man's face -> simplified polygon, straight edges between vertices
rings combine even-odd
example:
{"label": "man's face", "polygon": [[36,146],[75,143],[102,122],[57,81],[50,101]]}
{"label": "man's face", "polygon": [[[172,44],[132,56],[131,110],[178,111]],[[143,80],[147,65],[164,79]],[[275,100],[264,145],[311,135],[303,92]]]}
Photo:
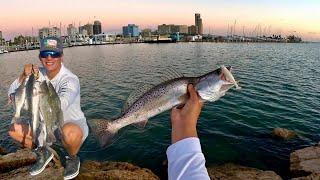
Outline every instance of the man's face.
{"label": "man's face", "polygon": [[61,63],[63,62],[63,55],[62,55],[59,57],[54,58],[50,55],[45,58],[40,57],[40,59],[44,68],[50,73],[51,72],[59,71],[62,65]]}

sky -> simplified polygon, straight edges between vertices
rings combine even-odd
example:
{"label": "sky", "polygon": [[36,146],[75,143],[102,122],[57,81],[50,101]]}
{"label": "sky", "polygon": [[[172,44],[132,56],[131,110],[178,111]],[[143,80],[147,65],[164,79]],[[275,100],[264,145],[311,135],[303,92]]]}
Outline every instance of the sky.
{"label": "sky", "polygon": [[260,29],[261,33],[266,34],[297,35],[308,41],[320,41],[320,0],[216,0],[114,0],[31,0],[0,0],[1,5],[0,16],[0,30],[6,40],[11,39],[15,36],[20,35],[37,35],[39,28],[53,26],[62,27],[62,33],[65,34],[67,25],[73,23],[77,27],[96,20],[101,20],[103,32],[110,33],[120,33],[123,26],[130,23],[138,25],[140,29],[149,28],[156,29],[159,24],[177,24],[194,25],[194,13],[200,13],[203,22],[204,32],[219,35],[226,35],[228,31],[228,27],[235,26],[235,33],[241,35],[252,35],[256,33],[255,29]]}

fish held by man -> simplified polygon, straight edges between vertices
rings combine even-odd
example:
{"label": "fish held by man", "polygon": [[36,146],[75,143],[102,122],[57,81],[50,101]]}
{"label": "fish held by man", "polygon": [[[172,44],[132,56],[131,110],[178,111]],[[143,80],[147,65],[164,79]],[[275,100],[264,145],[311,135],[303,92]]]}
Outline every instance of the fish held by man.
{"label": "fish held by man", "polygon": [[182,76],[171,79],[150,88],[139,96],[133,96],[133,98],[129,97],[122,116],[114,120],[110,120],[96,119],[89,121],[89,125],[91,128],[93,133],[99,141],[101,146],[105,146],[111,143],[114,136],[120,129],[131,124],[141,128],[145,126],[149,118],[161,113],[172,108],[186,103],[188,96],[187,88],[188,84],[193,84],[202,101],[208,101],[212,102],[217,100],[225,94],[233,85],[238,89],[240,88],[234,78],[230,71],[231,67],[220,66],[221,67],[213,71],[198,77],[186,77]]}
{"label": "fish held by man", "polygon": [[63,113],[61,109],[61,105],[60,100],[54,88],[50,82],[43,81],[40,86],[40,102],[39,107],[41,115],[45,125],[46,135],[44,139],[45,143],[51,144],[57,141],[54,133],[56,129],[57,130],[59,135],[61,132],[61,127],[63,123]]}

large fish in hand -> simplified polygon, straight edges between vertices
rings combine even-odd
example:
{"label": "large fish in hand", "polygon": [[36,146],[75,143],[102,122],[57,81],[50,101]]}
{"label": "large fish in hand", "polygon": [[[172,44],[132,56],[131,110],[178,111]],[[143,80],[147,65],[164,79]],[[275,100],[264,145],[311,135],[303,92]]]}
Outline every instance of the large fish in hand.
{"label": "large fish in hand", "polygon": [[168,80],[149,89],[140,96],[133,96],[134,101],[129,98],[124,112],[121,117],[112,121],[110,120],[96,119],[89,121],[89,125],[102,146],[104,146],[111,143],[114,136],[120,129],[131,124],[135,125],[139,127],[144,127],[148,120],[150,118],[154,116],[181,104],[185,104],[189,97],[188,98],[187,88],[188,84],[193,84],[202,101],[215,101],[224,95],[234,85],[238,88],[240,88],[234,78],[230,71],[231,67],[226,68],[225,66],[221,66],[221,67],[213,71],[198,77],[178,77]]}
{"label": "large fish in hand", "polygon": [[[37,77],[32,73],[28,78],[26,85],[26,106],[28,111],[31,112],[31,123],[32,133],[34,137],[37,137],[37,128],[39,127],[40,117],[39,111],[40,93],[40,84],[41,82],[37,80]],[[33,138],[34,143],[36,139],[37,138]]]}
{"label": "large fish in hand", "polygon": [[56,138],[54,133],[56,129],[58,132],[59,136],[61,132],[61,127],[63,123],[63,113],[61,109],[61,105],[60,100],[55,90],[50,81],[49,82],[43,81],[40,86],[40,101],[39,106],[41,115],[45,125],[46,137],[44,137],[44,144],[48,144],[47,143],[51,144],[56,141]]}

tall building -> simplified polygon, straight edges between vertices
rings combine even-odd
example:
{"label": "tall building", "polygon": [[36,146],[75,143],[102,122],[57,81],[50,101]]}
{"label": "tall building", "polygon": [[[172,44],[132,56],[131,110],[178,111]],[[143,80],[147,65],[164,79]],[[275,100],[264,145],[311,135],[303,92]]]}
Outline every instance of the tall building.
{"label": "tall building", "polygon": [[79,26],[79,34],[85,35],[86,37],[86,35],[91,36],[93,36],[93,25],[89,23],[83,26]]}
{"label": "tall building", "polygon": [[162,25],[158,25],[158,32],[160,35],[171,34],[172,32],[172,27],[174,27],[174,25],[173,24],[169,25],[163,24]]}
{"label": "tall building", "polygon": [[192,25],[188,27],[188,34],[193,35],[197,35],[198,33],[198,27],[194,25]]}
{"label": "tall building", "polygon": [[67,32],[68,36],[71,41],[76,41],[76,38],[78,34],[77,28],[72,24],[69,24],[67,28]]}
{"label": "tall building", "polygon": [[158,25],[158,32],[161,36],[162,35],[170,34],[178,32],[183,34],[187,34],[188,32],[188,26],[186,25],[179,25],[169,24],[171,25],[161,24],[163,25]]}
{"label": "tall building", "polygon": [[101,23],[100,21],[94,21],[93,28],[93,33],[94,35],[99,34],[103,33],[102,32]]}
{"label": "tall building", "polygon": [[50,28],[45,27],[40,29],[39,30],[39,38],[42,39],[50,36],[51,37],[55,37],[60,38],[61,36],[61,31],[58,27],[54,27]]}
{"label": "tall building", "polygon": [[202,20],[199,13],[196,13],[195,16],[195,26],[197,26],[198,30],[198,34],[202,35],[203,33],[203,27]]}
{"label": "tall building", "polygon": [[128,26],[123,26],[123,36],[128,37],[138,37],[139,35],[139,27],[137,25],[133,24],[128,24]]}
{"label": "tall building", "polygon": [[0,31],[0,45],[2,45],[4,40],[3,39],[2,35],[2,31]]}

